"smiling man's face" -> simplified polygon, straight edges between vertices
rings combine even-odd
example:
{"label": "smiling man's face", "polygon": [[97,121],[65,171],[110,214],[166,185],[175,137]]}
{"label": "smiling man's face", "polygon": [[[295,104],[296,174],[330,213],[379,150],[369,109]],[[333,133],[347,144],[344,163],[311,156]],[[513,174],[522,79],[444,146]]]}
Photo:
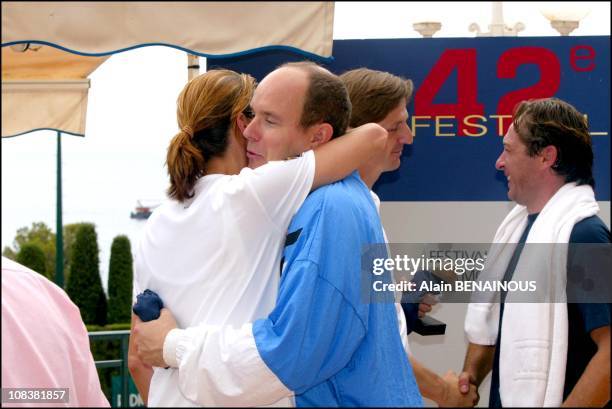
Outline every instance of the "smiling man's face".
{"label": "smiling man's face", "polygon": [[529,206],[536,196],[539,189],[538,182],[538,155],[533,156],[529,156],[527,152],[527,147],[523,142],[515,130],[512,124],[503,139],[504,148],[497,160],[495,165],[497,169],[503,171],[508,181],[508,198],[522,205]]}

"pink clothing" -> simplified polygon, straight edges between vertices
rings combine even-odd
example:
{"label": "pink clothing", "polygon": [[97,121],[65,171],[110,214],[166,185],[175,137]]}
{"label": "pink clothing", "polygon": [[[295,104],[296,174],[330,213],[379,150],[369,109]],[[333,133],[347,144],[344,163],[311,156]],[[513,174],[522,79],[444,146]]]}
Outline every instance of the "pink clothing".
{"label": "pink clothing", "polygon": [[[108,401],[103,393],[90,349],[88,335],[79,310],[62,289],[41,275],[9,259],[2,257],[2,388],[69,388],[69,402],[55,404],[41,403],[36,406],[100,406],[109,407]],[[16,404],[3,402],[2,406],[35,406],[33,403]]]}

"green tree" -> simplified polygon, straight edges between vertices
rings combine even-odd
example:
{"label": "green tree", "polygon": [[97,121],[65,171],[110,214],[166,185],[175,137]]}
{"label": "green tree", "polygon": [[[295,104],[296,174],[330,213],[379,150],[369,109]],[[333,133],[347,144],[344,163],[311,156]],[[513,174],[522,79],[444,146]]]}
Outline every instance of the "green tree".
{"label": "green tree", "polygon": [[51,279],[46,268],[46,259],[45,254],[41,247],[35,242],[30,242],[22,245],[16,256],[16,261],[21,264],[39,273],[49,279]]}
{"label": "green tree", "polygon": [[55,277],[55,271],[56,250],[55,239],[56,241],[55,233],[43,222],[33,222],[31,227],[23,227],[18,229],[13,243],[13,250],[15,254],[19,253],[21,247],[27,243],[35,243],[41,248],[45,256],[45,265],[46,271],[49,277]]}
{"label": "green tree", "polygon": [[107,301],[102,286],[101,278],[99,272],[99,250],[97,242],[97,236],[94,225],[87,223],[78,228],[76,234],[74,244],[72,248],[70,264],[70,275],[66,287],[66,291],[75,304],[79,307],[83,321],[87,324],[105,325],[106,321],[107,309]]}
{"label": "green tree", "polygon": [[131,319],[132,293],[132,285],[133,275],[132,258],[130,242],[127,236],[121,235],[114,238],[111,248],[109,268],[108,289],[109,298],[108,315],[108,323],[128,323]]}
{"label": "green tree", "polygon": [[[6,257],[15,260],[16,255],[24,244],[33,242],[37,244],[42,248],[45,255],[45,267],[49,277],[54,280],[55,276],[56,244],[56,236],[46,224],[42,222],[34,222],[31,227],[23,227],[19,229],[13,242],[13,248],[5,246],[2,254]],[[64,276],[64,282],[66,287],[70,273],[70,267],[71,253],[78,228],[83,225],[91,224],[84,222],[68,224],[63,226],[63,245],[64,253],[63,258],[64,268],[63,272]]]}
{"label": "green tree", "polygon": [[8,258],[12,260],[16,260],[16,253],[13,249],[8,246],[5,246],[2,253],[3,256]]}
{"label": "green tree", "polygon": [[81,223],[76,223],[68,224],[63,226],[63,230],[64,266],[64,284],[68,282],[70,274],[70,264],[72,249],[73,248],[78,228],[84,225],[90,224],[92,223],[79,222]]}

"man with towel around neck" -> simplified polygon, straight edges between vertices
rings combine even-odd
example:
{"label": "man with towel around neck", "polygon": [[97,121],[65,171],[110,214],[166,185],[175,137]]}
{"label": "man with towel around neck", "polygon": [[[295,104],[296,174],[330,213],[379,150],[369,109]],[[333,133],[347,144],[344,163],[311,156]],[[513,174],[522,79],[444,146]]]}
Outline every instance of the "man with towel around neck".
{"label": "man with towel around neck", "polygon": [[[480,384],[489,371],[493,370],[489,407],[540,406],[609,406],[610,389],[610,304],[549,302],[505,303],[503,293],[501,303],[470,303],[464,325],[469,343],[459,387],[465,388],[469,383]],[[592,171],[593,153],[586,117],[572,106],[556,98],[522,101],[517,106],[512,123],[503,139],[503,151],[496,162],[496,169],[503,171],[508,181],[508,197],[517,203],[498,228],[493,242],[496,246],[512,248],[508,257],[503,257],[504,252],[490,252],[484,271],[499,279],[520,280],[522,272],[529,270],[522,244],[539,243],[610,243],[610,232],[598,216],[599,208],[594,196]],[[551,264],[550,275],[558,280],[564,279],[573,257],[570,251],[566,263]],[[519,243],[513,250],[512,243]]]}

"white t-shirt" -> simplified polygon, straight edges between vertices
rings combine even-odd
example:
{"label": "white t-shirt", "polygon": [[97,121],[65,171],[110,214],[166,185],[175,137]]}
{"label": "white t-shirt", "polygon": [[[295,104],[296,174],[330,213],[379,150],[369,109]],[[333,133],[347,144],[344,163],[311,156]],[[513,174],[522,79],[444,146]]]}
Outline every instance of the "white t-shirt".
{"label": "white t-shirt", "polygon": [[[156,292],[175,317],[179,328],[186,328],[202,324],[239,326],[267,316],[275,306],[280,275],[280,263],[288,225],[310,191],[313,183],[315,167],[314,151],[308,151],[297,159],[271,162],[256,169],[245,168],[237,175],[207,175],[196,181],[194,197],[184,203],[168,200],[154,211],[148,220],[134,257],[134,297],[146,289]],[[178,385],[178,370],[155,368],[149,391],[149,406],[197,406],[182,395]],[[278,404],[291,405],[290,400]]]}

